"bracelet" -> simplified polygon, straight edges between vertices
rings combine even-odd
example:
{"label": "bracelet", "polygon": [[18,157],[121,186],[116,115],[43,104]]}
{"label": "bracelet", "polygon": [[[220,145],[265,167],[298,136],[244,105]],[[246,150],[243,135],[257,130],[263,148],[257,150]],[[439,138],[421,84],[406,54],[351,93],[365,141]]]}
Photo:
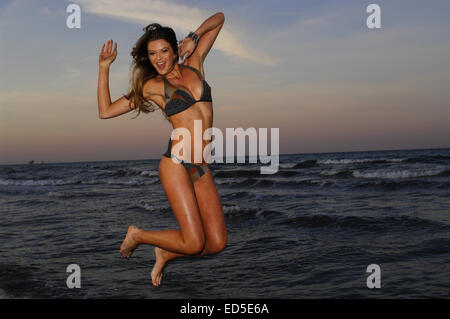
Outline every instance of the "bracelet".
{"label": "bracelet", "polygon": [[189,33],[186,38],[189,38],[193,40],[196,45],[197,45],[197,44],[199,40],[199,36],[193,32],[192,31],[190,32]]}

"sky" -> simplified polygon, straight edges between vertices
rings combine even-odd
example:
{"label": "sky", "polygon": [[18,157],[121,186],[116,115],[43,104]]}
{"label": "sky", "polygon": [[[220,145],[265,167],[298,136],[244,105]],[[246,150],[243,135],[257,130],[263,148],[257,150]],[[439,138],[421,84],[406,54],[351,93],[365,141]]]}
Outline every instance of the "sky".
{"label": "sky", "polygon": [[[134,120],[134,111],[112,119],[99,119],[97,101],[98,57],[102,44],[111,38],[118,43],[118,55],[110,70],[110,92],[113,101],[125,94],[130,86],[131,49],[146,25],[155,22],[172,27],[180,40],[215,12],[224,12],[226,22],[205,62],[205,76],[212,89],[214,105],[214,126],[225,132],[225,128],[279,128],[279,154],[437,148],[450,147],[450,34],[450,1],[426,1],[404,0],[393,1],[311,0],[231,0],[227,1],[197,0],[137,0],[133,1],[111,0],[1,0],[0,5],[0,164],[19,164],[34,160],[38,162],[69,162],[158,159],[166,150],[171,127],[160,111],[141,115]],[[81,28],[68,29],[66,7],[73,2],[81,7]],[[371,3],[377,3],[381,10],[381,28],[368,29],[366,8]]]}

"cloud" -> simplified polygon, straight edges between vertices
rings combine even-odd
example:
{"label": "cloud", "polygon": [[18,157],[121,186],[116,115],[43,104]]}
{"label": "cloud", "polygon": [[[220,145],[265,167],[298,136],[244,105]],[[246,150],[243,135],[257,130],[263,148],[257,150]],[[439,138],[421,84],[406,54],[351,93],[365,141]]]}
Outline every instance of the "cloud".
{"label": "cloud", "polygon": [[[146,25],[153,21],[158,21],[163,24],[172,26],[173,28],[188,32],[195,26],[199,26],[210,14],[192,6],[174,3],[170,1],[152,0],[137,0],[128,2],[121,0],[77,0],[76,3],[80,4],[82,10],[89,13],[117,19],[142,25]],[[265,65],[273,65],[274,61],[269,57],[254,53],[253,50],[246,47],[241,42],[235,35],[239,32],[232,31],[230,26],[225,23],[218,38],[215,43],[214,48],[232,56],[245,59]]]}

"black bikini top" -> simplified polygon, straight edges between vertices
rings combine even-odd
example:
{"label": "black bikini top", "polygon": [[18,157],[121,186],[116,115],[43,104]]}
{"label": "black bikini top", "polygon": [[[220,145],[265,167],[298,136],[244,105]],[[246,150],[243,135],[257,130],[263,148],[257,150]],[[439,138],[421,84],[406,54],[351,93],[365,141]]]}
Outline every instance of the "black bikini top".
{"label": "black bikini top", "polygon": [[195,100],[190,94],[181,88],[177,88],[170,84],[170,83],[164,76],[164,86],[165,96],[166,102],[164,110],[167,116],[171,116],[181,112],[187,109],[197,102],[204,101],[208,102],[212,102],[211,91],[210,87],[206,81],[202,76],[199,70],[190,66],[186,65],[180,64],[182,66],[190,69],[194,71],[199,77],[202,83],[202,94],[199,100]]}

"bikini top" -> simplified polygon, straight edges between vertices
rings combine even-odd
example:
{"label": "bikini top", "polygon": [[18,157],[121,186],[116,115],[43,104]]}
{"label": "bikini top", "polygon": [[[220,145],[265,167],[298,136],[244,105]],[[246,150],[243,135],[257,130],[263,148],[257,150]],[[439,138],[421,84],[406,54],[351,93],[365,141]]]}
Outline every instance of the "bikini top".
{"label": "bikini top", "polygon": [[164,76],[164,91],[166,102],[164,110],[167,116],[171,116],[181,112],[187,109],[197,102],[203,101],[208,102],[212,102],[211,91],[210,87],[206,81],[202,76],[199,70],[190,66],[186,65],[180,64],[182,66],[190,69],[194,71],[199,77],[202,83],[202,92],[201,96],[199,100],[195,100],[190,94],[181,88],[177,88],[170,84],[170,83]]}

